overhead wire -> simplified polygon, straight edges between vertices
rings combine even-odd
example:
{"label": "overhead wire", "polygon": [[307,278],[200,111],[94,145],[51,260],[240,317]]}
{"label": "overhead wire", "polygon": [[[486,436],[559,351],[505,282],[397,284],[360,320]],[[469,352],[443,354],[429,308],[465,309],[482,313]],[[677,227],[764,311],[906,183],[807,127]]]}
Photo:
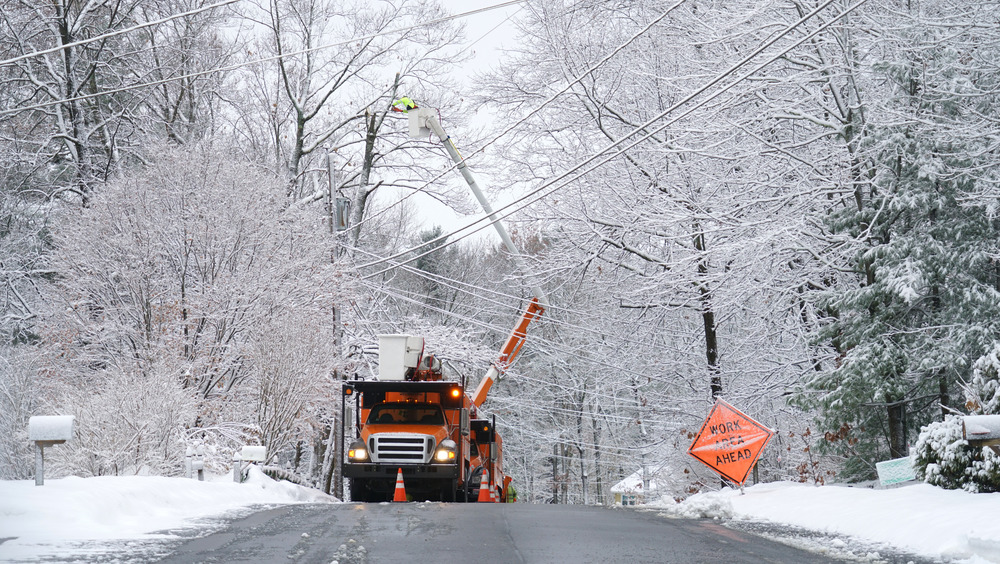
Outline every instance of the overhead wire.
{"label": "overhead wire", "polygon": [[[451,312],[400,293],[368,282],[363,282],[369,289],[432,311],[453,317],[466,323],[502,334],[509,334],[511,330],[481,320],[465,316],[455,312]],[[626,373],[656,381],[665,381],[665,377],[635,371],[621,366],[621,365],[590,358],[586,362],[614,370],[620,373]],[[541,336],[533,335],[531,339],[533,343],[545,345],[554,352],[571,356],[577,359],[585,359],[585,355],[580,354],[586,350],[571,350]]]}
{"label": "overhead wire", "polygon": [[[526,114],[497,134],[463,158],[463,162],[477,155],[522,124],[564,94],[571,88],[608,62],[616,55],[646,33],[676,9],[688,0],[679,0],[617,47],[565,85],[562,89],[553,94]],[[435,182],[459,167],[459,163],[453,163],[445,169],[384,209],[361,221],[358,225],[364,225],[367,221],[375,219],[394,207],[428,188]]]}
{"label": "overhead wire", "polygon": [[[556,178],[545,183],[537,189],[496,211],[505,217],[551,194],[617,156],[650,138],[741,82],[754,75],[765,67],[819,33],[866,2],[861,0],[804,36],[732,82],[725,85],[678,116],[659,126],[634,142],[600,161],[601,156],[633,136],[647,129],[656,122],[722,81],[775,43],[829,6],[835,0],[828,0],[760,46],[743,59],[649,121],[637,127],[629,134],[613,142],[598,152],[582,161]],[[421,245],[382,259],[359,266],[359,269],[392,261],[425,247],[431,249],[399,263],[406,264],[437,251],[470,235],[470,233],[450,241],[446,240],[464,229],[459,230],[425,242]],[[593,161],[598,162],[564,183],[556,186],[556,182],[571,175]],[[399,267],[395,265],[362,278],[377,276]],[[485,228],[488,223],[476,229],[472,233]],[[620,366],[606,365],[620,371]],[[484,217],[471,225],[489,219]],[[648,374],[634,374],[649,378]],[[435,247],[434,242],[442,242]]]}
{"label": "overhead wire", "polygon": [[0,117],[26,111],[40,109],[69,102],[73,102],[157,86],[180,80],[186,80],[260,64],[300,55],[388,35],[399,34],[409,31],[471,16],[477,14],[522,3],[527,0],[509,0],[497,4],[442,17],[404,27],[399,27],[349,39],[271,56],[200,71],[169,77],[163,79],[103,90],[99,92],[78,95],[0,111]]}
{"label": "overhead wire", "polygon": [[[728,77],[772,45],[821,12],[836,0],[827,0],[816,8],[765,42],[742,59],[708,82],[652,118],[583,160],[554,178],[543,183],[537,188],[494,211],[497,218],[503,219],[543,199],[651,138],[748,78],[810,39],[868,1],[860,0],[737,79],[727,84],[675,117],[624,147],[617,147],[636,135],[647,130],[656,123]],[[418,247],[403,250],[382,259],[356,266],[360,270],[400,258],[426,246],[441,242],[442,244],[400,262],[408,263],[443,249],[488,227],[494,220],[489,217],[482,217],[465,226],[425,242]],[[378,276],[398,267],[392,266],[373,273],[362,275],[366,277]]]}
{"label": "overhead wire", "polygon": [[468,50],[472,49],[474,46],[508,22],[514,18],[523,8],[523,5],[505,18],[497,23],[497,24],[473,41],[469,43],[466,49],[462,51],[463,53]]}
{"label": "overhead wire", "polygon": [[148,27],[159,25],[176,19],[190,16],[238,2],[241,0],[225,0],[185,12],[166,16],[157,20],[145,22],[123,29],[53,47],[24,54],[5,60],[0,61],[0,66],[6,66],[24,60],[48,54],[89,44],[133,32]]}
{"label": "overhead wire", "polygon": [[[494,298],[484,297],[484,293],[515,301],[525,301],[525,297],[502,292],[496,289],[483,287],[437,273],[428,272],[412,266],[403,264],[399,265],[401,269],[416,276],[433,282],[462,293],[515,312],[519,314],[523,312],[523,308]],[[556,316],[545,315],[543,319],[548,323],[605,338],[613,338],[604,332],[580,325],[571,323]],[[546,312],[561,312],[603,323],[606,319],[594,313],[584,312],[550,302]],[[378,257],[375,253],[359,248],[349,247],[357,252],[371,256]]]}

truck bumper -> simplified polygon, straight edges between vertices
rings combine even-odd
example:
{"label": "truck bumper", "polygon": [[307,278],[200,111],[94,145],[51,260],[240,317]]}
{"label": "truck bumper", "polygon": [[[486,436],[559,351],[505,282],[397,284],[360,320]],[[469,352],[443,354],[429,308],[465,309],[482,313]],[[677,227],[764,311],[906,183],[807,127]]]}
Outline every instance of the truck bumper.
{"label": "truck bumper", "polygon": [[350,478],[383,479],[395,480],[398,470],[402,469],[403,474],[405,478],[444,480],[445,479],[457,479],[459,475],[458,465],[450,464],[403,465],[399,464],[392,465],[375,463],[344,463],[343,468],[343,476]]}

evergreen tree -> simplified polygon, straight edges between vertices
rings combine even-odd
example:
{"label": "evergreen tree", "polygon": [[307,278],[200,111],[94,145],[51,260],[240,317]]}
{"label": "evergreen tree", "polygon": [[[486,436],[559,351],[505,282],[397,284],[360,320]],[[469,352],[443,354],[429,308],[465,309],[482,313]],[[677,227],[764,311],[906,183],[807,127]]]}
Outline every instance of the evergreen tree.
{"label": "evergreen tree", "polygon": [[839,353],[836,365],[818,374],[809,384],[810,390],[822,392],[817,400],[832,448],[847,457],[847,477],[871,476],[875,460],[907,456],[910,432],[948,412],[959,382],[967,379],[974,360],[990,349],[1000,312],[995,262],[997,225],[985,200],[970,197],[982,191],[990,157],[984,152],[981,125],[984,116],[996,116],[992,77],[974,60],[975,39],[970,28],[919,15],[885,37],[894,55],[872,69],[892,89],[884,105],[871,112],[865,149],[872,164],[870,184],[857,190],[854,202],[828,216],[829,229],[853,242],[852,270],[856,277],[853,287],[836,287],[821,294],[819,304],[830,316],[819,335]]}

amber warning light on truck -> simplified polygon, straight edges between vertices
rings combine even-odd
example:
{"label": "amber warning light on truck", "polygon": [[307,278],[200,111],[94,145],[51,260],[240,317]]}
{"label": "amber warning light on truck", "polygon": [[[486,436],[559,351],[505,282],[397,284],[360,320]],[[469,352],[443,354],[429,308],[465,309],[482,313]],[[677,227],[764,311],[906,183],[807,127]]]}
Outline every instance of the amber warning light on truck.
{"label": "amber warning light on truck", "polygon": [[743,484],[767,443],[773,435],[773,431],[747,416],[723,400],[717,400],[688,450],[689,454],[711,468],[725,479],[736,484]]}

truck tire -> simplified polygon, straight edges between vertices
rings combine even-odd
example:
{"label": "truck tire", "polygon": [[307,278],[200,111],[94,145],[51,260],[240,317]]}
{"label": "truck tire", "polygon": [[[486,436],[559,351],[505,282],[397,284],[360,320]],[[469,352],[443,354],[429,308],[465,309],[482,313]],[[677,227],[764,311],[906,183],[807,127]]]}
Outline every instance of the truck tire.
{"label": "truck tire", "polygon": [[458,483],[457,479],[453,480],[445,480],[442,489],[440,499],[443,502],[455,502],[457,497]]}
{"label": "truck tire", "polygon": [[372,501],[371,497],[371,493],[364,480],[355,478],[350,480],[350,500],[356,502],[368,502]]}

